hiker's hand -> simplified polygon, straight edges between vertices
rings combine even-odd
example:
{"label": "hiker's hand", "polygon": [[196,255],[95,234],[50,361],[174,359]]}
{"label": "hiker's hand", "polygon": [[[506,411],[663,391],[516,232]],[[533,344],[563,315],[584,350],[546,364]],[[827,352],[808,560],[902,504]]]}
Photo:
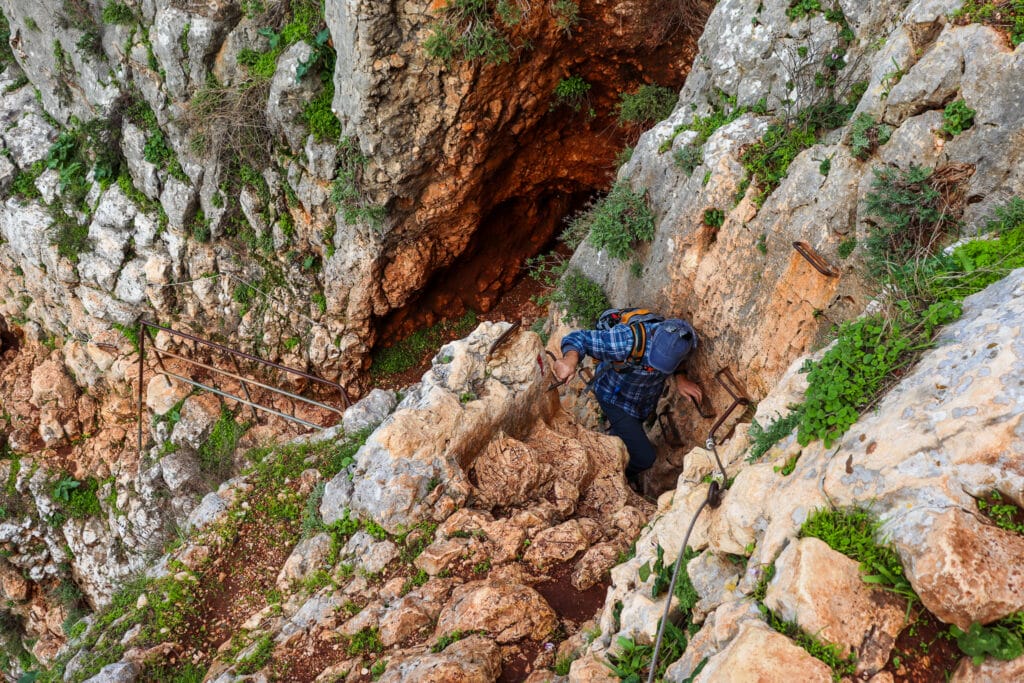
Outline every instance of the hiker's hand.
{"label": "hiker's hand", "polygon": [[564,357],[554,362],[552,370],[554,375],[558,381],[563,382],[567,380],[575,373],[579,360],[579,354],[575,351],[571,350],[563,356]]}
{"label": "hiker's hand", "polygon": [[702,399],[702,391],[699,385],[678,374],[675,378],[678,391],[683,395],[691,398],[697,402],[700,403]]}

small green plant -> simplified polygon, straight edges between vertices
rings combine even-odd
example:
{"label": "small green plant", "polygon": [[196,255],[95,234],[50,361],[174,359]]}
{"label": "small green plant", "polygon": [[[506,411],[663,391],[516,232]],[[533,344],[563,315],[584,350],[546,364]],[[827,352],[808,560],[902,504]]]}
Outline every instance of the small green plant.
{"label": "small green plant", "polygon": [[591,88],[591,84],[578,75],[572,75],[560,80],[555,88],[553,96],[554,100],[551,106],[552,111],[561,106],[566,106],[577,112],[587,106],[589,101],[588,94]]}
{"label": "small green plant", "polygon": [[678,100],[678,93],[671,89],[656,85],[642,85],[635,94],[621,94],[618,109],[618,121],[620,125],[649,125],[667,118],[672,112]]}
{"label": "small green plant", "polygon": [[992,521],[1000,528],[1018,533],[1024,534],[1024,521],[1017,520],[1024,520],[1024,512],[1014,504],[1005,502],[1001,494],[994,490],[987,495],[977,499],[978,510]]}
{"label": "small green plant", "polygon": [[[648,561],[638,568],[638,576],[641,582],[645,582],[653,575],[655,579],[652,584],[651,597],[657,597],[668,589],[674,567],[673,563],[665,564],[664,551],[660,544],[656,546],[656,557],[653,565]],[[686,571],[682,571],[679,576],[673,593],[679,601],[679,608],[684,614],[688,615],[699,599]],[[684,569],[687,562],[700,554],[688,546],[684,552],[683,560]]]}
{"label": "small green plant", "polygon": [[476,564],[473,568],[473,572],[477,574],[484,574],[491,570],[491,563],[489,559],[486,559]]}
{"label": "small green plant", "polygon": [[580,24],[580,11],[578,3],[574,0],[553,0],[550,5],[550,11],[555,20],[556,26],[570,36],[572,29]]}
{"label": "small green plant", "polygon": [[704,162],[703,153],[701,149],[691,144],[688,144],[676,149],[673,154],[673,159],[675,164],[687,177],[691,177],[694,170]]}
{"label": "small green plant", "polygon": [[790,435],[799,423],[801,418],[801,410],[799,405],[784,417],[780,417],[776,420],[770,423],[767,427],[763,427],[756,419],[752,420],[751,426],[748,435],[751,443],[747,462],[753,462],[759,459],[771,448],[782,439]]}
{"label": "small green plant", "polygon": [[444,651],[449,645],[462,639],[479,633],[483,633],[482,631],[470,630],[468,631],[457,630],[440,637],[430,649],[431,652],[435,654]]}
{"label": "small green plant", "polygon": [[893,130],[891,126],[876,122],[870,114],[861,113],[853,121],[850,127],[850,142],[851,154],[859,160],[864,161],[880,146],[885,144],[890,138]]}
{"label": "small green plant", "polygon": [[420,569],[417,573],[409,577],[403,584],[401,591],[402,596],[406,594],[415,588],[422,586],[428,582],[430,577],[424,570]]}
{"label": "small green plant", "polygon": [[336,140],[341,136],[341,123],[332,110],[332,103],[334,90],[333,84],[329,87],[325,86],[318,95],[305,106],[301,114],[301,118],[306,124],[317,142]]}
{"label": "small green plant", "polygon": [[708,226],[714,228],[720,228],[724,223],[725,217],[725,213],[722,209],[712,208],[704,211],[703,216],[703,223]]}
{"label": "small green plant", "polygon": [[804,18],[810,17],[815,14],[823,11],[820,0],[792,0],[786,11],[787,16],[794,21]]}
{"label": "small green plant", "polygon": [[[357,141],[350,137],[345,137],[338,143],[338,164],[335,178],[332,184],[331,195],[332,202],[341,210],[346,223],[353,224],[364,222],[379,230],[382,226],[385,215],[384,207],[372,204],[366,197],[361,187],[364,171],[370,160],[361,151]],[[328,243],[328,256],[333,255],[333,244]]]}
{"label": "small green plant", "polygon": [[798,451],[798,452],[789,457],[783,465],[773,467],[773,471],[779,473],[783,476],[789,476],[794,470],[802,451]]}
{"label": "small green plant", "polygon": [[239,440],[249,427],[249,423],[238,423],[233,413],[225,407],[221,411],[220,417],[212,429],[207,439],[198,450],[198,457],[201,471],[219,479],[226,478],[230,473],[233,466],[233,456]]}
{"label": "small green plant", "polygon": [[383,674],[387,666],[388,660],[382,658],[373,664],[370,670],[372,680],[378,680]]}
{"label": "small green plant", "polygon": [[105,24],[118,25],[130,25],[136,23],[138,20],[134,12],[129,6],[122,2],[115,0],[109,0],[104,6],[102,12],[102,20]]}
{"label": "small green plant", "polygon": [[766,233],[762,233],[757,240],[756,247],[759,252],[763,255],[767,255],[768,251],[767,244],[767,237]]}
{"label": "small green plant", "polygon": [[883,381],[900,365],[904,353],[911,349],[911,342],[897,322],[888,323],[881,316],[875,315],[844,323],[840,328],[835,345],[816,363],[809,363],[808,385],[798,431],[798,442],[804,446],[815,440],[822,440],[827,449],[859,418],[859,411],[879,394]]}
{"label": "small green plant", "polygon": [[241,675],[247,675],[255,673],[265,667],[271,661],[274,644],[271,634],[263,634],[257,641],[250,654],[238,661],[236,668],[237,673]]}
{"label": "small green plant", "polygon": [[608,655],[609,667],[614,674],[624,681],[633,681],[638,682],[642,680],[641,675],[648,667],[653,655],[653,645],[638,644],[631,638],[620,636],[617,639],[617,652]]}
{"label": "small green plant", "polygon": [[850,257],[856,248],[857,240],[855,236],[852,236],[841,241],[837,249],[837,256],[841,259],[846,259]]}
{"label": "small green plant", "polygon": [[558,306],[564,313],[562,320],[568,324],[575,322],[588,325],[595,321],[602,312],[611,306],[604,292],[599,285],[574,268],[566,272],[551,295],[550,301]]}
{"label": "small green plant", "polygon": [[953,13],[952,17],[958,24],[981,23],[996,27],[1008,35],[1013,46],[1017,46],[1024,43],[1024,3],[1019,0],[966,0],[957,11]]}
{"label": "small green plant", "polygon": [[997,624],[986,627],[974,621],[966,632],[954,625],[950,626],[950,633],[955,639],[960,650],[966,655],[971,657],[975,666],[980,665],[986,658],[990,656],[997,660],[1008,661],[1013,660],[1024,654],[1024,642],[1019,634],[1003,625]]}
{"label": "small green plant", "polygon": [[559,676],[568,676],[572,664],[575,660],[577,658],[571,655],[566,655],[557,659],[553,668],[554,673]]}
{"label": "small green plant", "polygon": [[963,100],[955,100],[947,105],[943,112],[943,125],[942,130],[951,137],[958,135],[973,126],[976,111],[969,108]]}
{"label": "small green plant", "polygon": [[608,251],[611,256],[620,260],[626,260],[632,253],[635,243],[653,240],[655,229],[654,217],[645,200],[645,193],[634,193],[626,182],[618,182],[612,189],[607,196],[598,201],[591,210],[586,219],[589,224],[589,241],[595,248]]}
{"label": "small green plant", "polygon": [[821,161],[819,165],[819,173],[823,176],[828,176],[831,169],[831,157],[827,157]]}

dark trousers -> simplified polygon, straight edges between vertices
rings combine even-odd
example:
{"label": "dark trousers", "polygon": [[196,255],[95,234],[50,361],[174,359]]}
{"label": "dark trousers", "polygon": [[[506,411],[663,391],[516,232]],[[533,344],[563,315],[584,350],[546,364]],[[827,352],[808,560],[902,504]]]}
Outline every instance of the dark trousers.
{"label": "dark trousers", "polygon": [[656,458],[656,453],[645,432],[643,422],[616,406],[608,404],[599,400],[602,409],[610,424],[610,432],[622,440],[626,446],[629,456],[629,461],[626,471],[627,477],[633,478],[653,466]]}

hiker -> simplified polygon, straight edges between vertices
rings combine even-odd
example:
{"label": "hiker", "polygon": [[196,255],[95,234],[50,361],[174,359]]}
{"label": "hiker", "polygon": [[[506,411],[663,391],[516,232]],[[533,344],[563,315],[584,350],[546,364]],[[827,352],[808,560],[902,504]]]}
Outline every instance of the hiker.
{"label": "hiker", "polygon": [[671,375],[678,392],[699,402],[702,398],[701,388],[678,370],[679,365],[697,345],[697,337],[689,323],[680,319],[665,319],[642,309],[610,310],[602,313],[595,330],[576,330],[566,335],[561,342],[562,358],[554,363],[553,370],[556,379],[563,382],[573,375],[582,356],[588,354],[600,362],[590,386],[610,424],[610,431],[625,443],[629,456],[626,474],[631,484],[638,490],[640,474],[654,464],[656,453],[645,432],[643,423],[654,411],[666,381]]}

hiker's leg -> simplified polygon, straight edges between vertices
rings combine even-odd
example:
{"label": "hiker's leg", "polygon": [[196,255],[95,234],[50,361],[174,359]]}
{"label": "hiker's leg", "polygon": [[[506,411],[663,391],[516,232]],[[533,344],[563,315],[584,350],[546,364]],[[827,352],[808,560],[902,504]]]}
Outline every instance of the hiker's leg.
{"label": "hiker's leg", "polygon": [[601,407],[609,421],[611,433],[621,439],[625,444],[630,457],[626,472],[627,477],[634,478],[655,464],[656,453],[646,434],[641,421],[616,406],[601,403]]}

